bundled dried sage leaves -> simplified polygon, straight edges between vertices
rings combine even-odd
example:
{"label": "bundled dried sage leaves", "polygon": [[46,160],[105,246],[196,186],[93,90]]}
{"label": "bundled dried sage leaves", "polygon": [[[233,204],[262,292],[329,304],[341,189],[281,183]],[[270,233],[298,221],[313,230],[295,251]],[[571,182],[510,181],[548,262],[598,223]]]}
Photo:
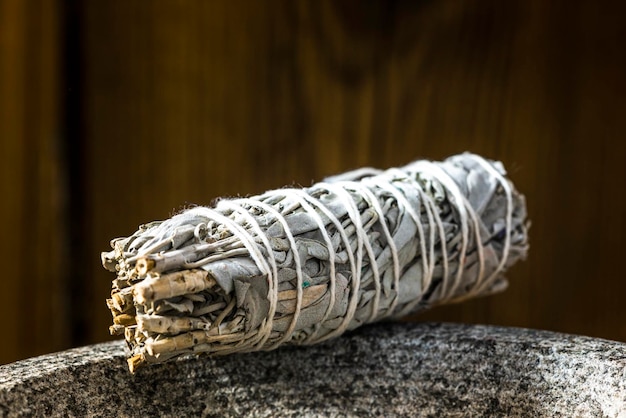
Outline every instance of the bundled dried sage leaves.
{"label": "bundled dried sage leaves", "polygon": [[113,316],[112,334],[123,334],[132,352],[128,361],[131,371],[145,363],[162,362],[187,353],[221,354],[272,349],[284,344],[311,344],[335,337],[363,324],[387,318],[397,318],[436,305],[500,291],[507,285],[501,273],[527,253],[526,214],[524,199],[506,178],[502,165],[471,154],[461,154],[440,162],[418,161],[401,168],[386,170],[363,169],[333,177],[305,189],[280,189],[250,198],[220,200],[214,208],[195,207],[166,220],[146,224],[130,237],[112,240],[113,251],[101,254],[104,266],[117,274],[108,304]]}

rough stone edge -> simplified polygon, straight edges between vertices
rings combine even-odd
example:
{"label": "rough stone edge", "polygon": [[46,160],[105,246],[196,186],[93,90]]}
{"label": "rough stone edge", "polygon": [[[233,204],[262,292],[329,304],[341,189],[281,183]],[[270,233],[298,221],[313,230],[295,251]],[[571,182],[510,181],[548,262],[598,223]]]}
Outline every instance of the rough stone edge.
{"label": "rough stone edge", "polygon": [[[329,355],[345,342],[356,341],[362,345],[383,338],[398,340],[405,351],[415,346],[419,350],[424,342],[430,341],[438,349],[458,351],[460,347],[471,347],[476,344],[494,344],[497,366],[502,366],[501,362],[508,347],[524,351],[518,358],[536,361],[536,365],[530,365],[529,372],[535,371],[539,374],[532,377],[541,383],[541,387],[550,388],[546,391],[545,400],[554,404],[554,411],[572,411],[581,416],[599,413],[605,416],[626,416],[626,344],[596,338],[525,329],[474,325],[444,324],[382,324],[369,326],[326,344],[327,348],[317,348],[313,350],[328,350]],[[126,351],[123,341],[88,346],[28,359],[0,367],[0,401],[11,399],[11,393],[22,388],[29,389],[32,382],[37,381],[39,386],[52,382],[55,374],[63,375],[63,370],[72,369],[76,370],[87,364],[98,364],[104,369],[113,367],[119,369],[125,361]],[[219,364],[215,359],[193,358],[180,359],[184,364],[180,368],[209,367]],[[584,392],[576,398],[580,405],[568,405],[569,399],[557,396],[566,394],[575,387]],[[446,364],[441,367],[442,376],[454,365]],[[604,370],[604,374],[594,375],[591,370]],[[254,354],[249,354],[247,359],[236,360],[244,363],[250,360]],[[301,352],[295,351],[294,356],[307,356]],[[287,348],[286,353],[301,349]],[[11,406],[3,411],[11,413]],[[524,373],[513,374],[523,377]],[[535,401],[542,398],[535,395]],[[607,394],[607,388],[613,389]],[[50,383],[49,388],[56,384]]]}

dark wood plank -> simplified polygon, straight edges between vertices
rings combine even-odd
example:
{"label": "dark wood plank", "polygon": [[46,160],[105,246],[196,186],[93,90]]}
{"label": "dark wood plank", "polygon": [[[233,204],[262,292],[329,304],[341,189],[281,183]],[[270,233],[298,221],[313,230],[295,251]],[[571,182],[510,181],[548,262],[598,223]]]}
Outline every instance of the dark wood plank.
{"label": "dark wood plank", "polygon": [[2,232],[0,242],[3,270],[2,290],[0,294],[0,316],[3,320],[3,337],[0,346],[0,364],[69,347],[68,331],[69,308],[65,300],[66,284],[64,277],[66,241],[63,212],[64,193],[62,179],[60,137],[61,94],[59,90],[60,64],[60,10],[58,1],[44,1],[26,2],[8,0],[0,2],[0,182]]}
{"label": "dark wood plank", "polygon": [[289,183],[306,184],[323,176],[363,165],[384,167],[402,164],[419,157],[438,159],[467,149],[504,162],[519,188],[526,193],[533,225],[530,259],[510,271],[511,288],[504,294],[434,311],[419,318],[480,322],[551,329],[626,340],[626,309],[621,301],[626,289],[619,263],[626,231],[624,219],[625,144],[618,137],[625,129],[623,34],[620,3],[485,1],[473,2],[442,1],[346,2],[314,1],[230,2],[88,2],[84,6],[86,180],[89,184],[86,215],[92,228],[85,230],[85,254],[93,255],[85,272],[90,285],[82,308],[93,320],[89,340],[104,340],[109,319],[104,303],[111,277],[100,268],[96,253],[107,248],[109,239],[132,232],[142,222],[167,217],[188,203],[208,204],[217,196],[255,193]]}

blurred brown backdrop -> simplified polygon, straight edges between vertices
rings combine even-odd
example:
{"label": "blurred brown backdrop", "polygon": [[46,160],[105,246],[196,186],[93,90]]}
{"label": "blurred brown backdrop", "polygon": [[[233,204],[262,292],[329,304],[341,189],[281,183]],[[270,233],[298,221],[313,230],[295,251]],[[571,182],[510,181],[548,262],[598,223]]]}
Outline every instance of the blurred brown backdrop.
{"label": "blurred brown backdrop", "polygon": [[438,159],[467,150],[503,161],[519,189],[526,193],[532,222],[530,258],[510,271],[511,287],[503,294],[432,311],[417,320],[447,320],[542,328],[626,341],[626,277],[622,263],[626,249],[626,201],[623,190],[626,179],[626,80],[624,7],[622,2],[457,0],[387,1],[124,1],[0,0],[0,196],[2,275],[0,364],[76,345],[107,340],[110,318],[105,303],[112,277],[100,267],[99,254],[113,237],[129,234],[142,222],[168,217],[187,203],[209,204],[217,196],[255,193],[292,183],[307,185],[324,176],[365,165],[384,167],[403,164],[419,157]]}

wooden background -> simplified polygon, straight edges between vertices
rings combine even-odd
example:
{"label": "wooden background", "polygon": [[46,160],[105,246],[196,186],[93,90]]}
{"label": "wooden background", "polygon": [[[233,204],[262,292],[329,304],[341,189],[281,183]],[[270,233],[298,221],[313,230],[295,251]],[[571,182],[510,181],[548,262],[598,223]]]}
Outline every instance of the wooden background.
{"label": "wooden background", "polygon": [[503,294],[431,311],[416,320],[445,320],[541,328],[626,341],[626,276],[623,263],[626,251],[626,141],[626,80],[624,7],[622,2],[460,0],[384,1],[124,1],[0,0],[0,204],[2,272],[0,364],[81,344],[107,340],[110,317],[104,302],[113,277],[101,268],[99,256],[111,238],[132,233],[140,223],[167,217],[188,203],[209,204],[215,197],[257,193],[287,184],[308,185],[324,176],[365,165],[385,167],[403,164],[419,157],[438,159],[467,150],[503,161],[519,189],[526,194],[532,222],[530,259],[510,270],[511,287]]}

